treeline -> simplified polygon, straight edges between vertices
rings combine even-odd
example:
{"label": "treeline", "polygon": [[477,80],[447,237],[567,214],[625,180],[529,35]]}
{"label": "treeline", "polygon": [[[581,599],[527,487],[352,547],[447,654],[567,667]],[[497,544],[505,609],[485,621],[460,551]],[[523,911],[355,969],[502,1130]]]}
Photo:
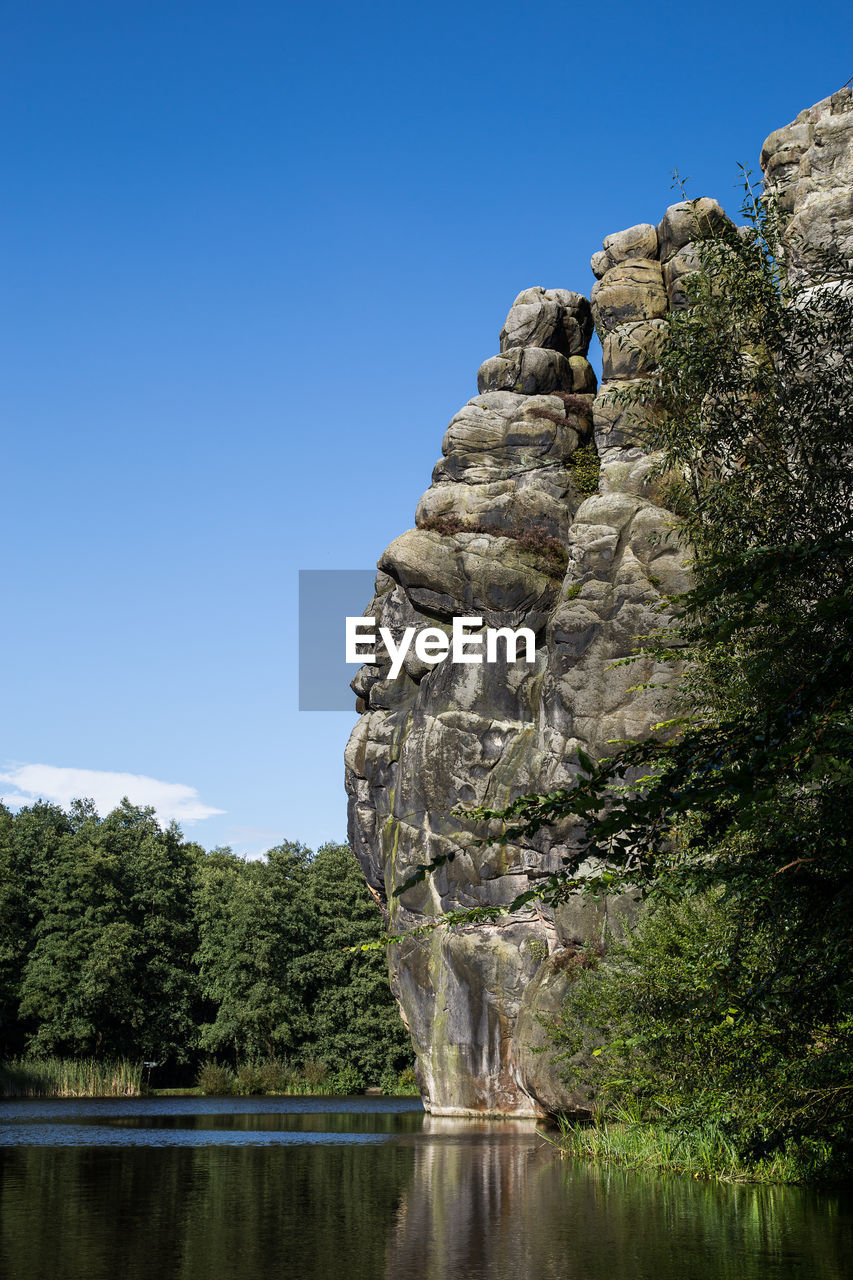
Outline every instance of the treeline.
{"label": "treeline", "polygon": [[388,985],[383,953],[345,950],[383,936],[383,922],[348,846],[328,843],[315,852],[289,841],[269,850],[262,860],[246,861],[225,848],[208,851],[183,837],[176,824],[162,830],[152,811],[125,801],[101,819],[90,802],[73,802],[69,811],[41,802],[15,813],[0,804],[0,1060],[20,1056],[142,1060],[158,1064],[161,1083],[168,1075],[185,1080],[208,1059],[232,1066],[271,1058],[304,1064],[345,1082],[350,1089],[383,1083],[387,1089],[412,1065],[411,1046]]}

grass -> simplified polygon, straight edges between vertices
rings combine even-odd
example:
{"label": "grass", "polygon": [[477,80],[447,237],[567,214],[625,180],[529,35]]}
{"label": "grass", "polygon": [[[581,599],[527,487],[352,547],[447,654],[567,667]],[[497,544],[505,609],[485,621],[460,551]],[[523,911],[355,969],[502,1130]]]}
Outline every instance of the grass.
{"label": "grass", "polygon": [[153,1097],[172,1097],[195,1096],[202,1096],[202,1091],[196,1086],[186,1086],[182,1087],[176,1087],[162,1088],[152,1087],[146,1088],[146,1095]]}
{"label": "grass", "polygon": [[675,1173],[701,1180],[724,1182],[776,1183],[795,1183],[802,1180],[802,1170],[799,1164],[781,1152],[755,1162],[744,1162],[732,1142],[719,1126],[709,1123],[699,1130],[684,1132],[659,1124],[641,1121],[626,1111],[620,1111],[613,1120],[596,1119],[591,1123],[574,1123],[565,1117],[557,1118],[561,1136],[554,1143],[563,1155],[603,1163],[620,1165],[628,1169]]}
{"label": "grass", "polygon": [[[144,1078],[143,1063],[126,1060],[104,1061],[81,1059],[19,1057],[0,1064],[0,1097],[46,1097],[65,1098],[199,1095],[222,1096],[245,1096],[271,1094],[328,1096],[363,1093],[364,1083],[350,1067],[331,1072],[324,1063],[309,1059],[297,1066],[282,1058],[244,1062],[235,1069],[211,1061],[202,1065],[195,1085],[175,1088],[149,1088]],[[385,1095],[419,1095],[413,1071],[409,1068],[398,1076],[391,1072],[380,1082]]]}
{"label": "grass", "polygon": [[0,1097],[120,1097],[139,1096],[143,1091],[142,1080],[143,1070],[142,1063],[125,1060],[111,1061],[98,1061],[94,1059],[77,1059],[20,1057],[0,1065]]}

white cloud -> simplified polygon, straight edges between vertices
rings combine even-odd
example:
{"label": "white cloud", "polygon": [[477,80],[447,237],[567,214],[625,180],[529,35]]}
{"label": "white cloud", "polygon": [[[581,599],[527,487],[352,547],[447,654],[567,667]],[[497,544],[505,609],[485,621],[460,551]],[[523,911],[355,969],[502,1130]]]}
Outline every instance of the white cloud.
{"label": "white cloud", "polygon": [[249,861],[260,858],[271,848],[283,842],[282,830],[248,825],[229,826],[225,831],[222,842]]}
{"label": "white cloud", "polygon": [[184,784],[167,782],[142,775],[118,772],[56,767],[42,764],[24,764],[10,767],[0,774],[0,788],[7,786],[14,788],[0,797],[12,809],[42,799],[67,807],[74,798],[92,798],[100,815],[104,816],[118,805],[125,796],[138,806],[154,806],[158,819],[167,823],[172,819],[188,824],[225,812],[201,802],[196,789]]}

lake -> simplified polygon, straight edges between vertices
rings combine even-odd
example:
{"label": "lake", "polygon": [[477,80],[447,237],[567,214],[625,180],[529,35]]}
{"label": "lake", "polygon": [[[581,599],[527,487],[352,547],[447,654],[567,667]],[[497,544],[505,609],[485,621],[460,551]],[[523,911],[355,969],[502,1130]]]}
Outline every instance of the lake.
{"label": "lake", "polygon": [[675,1177],[653,1177],[562,1160],[530,1122],[483,1122],[430,1118],[416,1099],[220,1098],[116,1099],[0,1102],[0,1274],[4,1280],[321,1280],[409,1280],[716,1280],[839,1279],[853,1275],[853,1215],[849,1198],[793,1188],[712,1185]]}

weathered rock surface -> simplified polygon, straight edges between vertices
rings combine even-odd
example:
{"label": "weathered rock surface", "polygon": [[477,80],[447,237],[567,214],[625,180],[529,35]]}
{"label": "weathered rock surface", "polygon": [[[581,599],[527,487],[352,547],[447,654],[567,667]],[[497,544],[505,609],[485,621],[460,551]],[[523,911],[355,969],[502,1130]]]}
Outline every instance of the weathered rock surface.
{"label": "weathered rock surface", "polygon": [[669,207],[657,229],[661,263],[666,263],[691,243],[704,239],[711,235],[728,221],[724,212],[716,200],[704,197],[694,200],[685,200]]}
{"label": "weathered rock surface", "polygon": [[760,157],[767,188],[777,196],[783,209],[790,217],[787,233],[790,254],[795,269],[800,268],[804,278],[808,275],[808,246],[815,245],[833,250],[846,260],[853,260],[853,90],[847,86],[799,114],[792,123],[772,133],[764,143]]}
{"label": "weathered rock surface", "polygon": [[632,321],[660,319],[667,313],[667,298],[660,262],[648,259],[635,259],[611,267],[593,288],[591,298],[593,314],[597,328],[608,330]]}
{"label": "weathered rock surface", "polygon": [[534,347],[515,347],[484,362],[478,373],[477,383],[480,393],[503,390],[514,391],[527,395],[548,394],[555,391],[584,393],[594,391],[596,383],[595,374],[584,356],[566,356],[556,350]]}
{"label": "weathered rock surface", "polygon": [[[449,910],[510,903],[517,894],[560,868],[574,836],[570,827],[550,830],[514,845],[480,845],[482,832],[452,812],[458,806],[502,807],[520,793],[568,785],[577,769],[577,751],[606,756],[617,740],[644,736],[665,711],[664,689],[678,674],[644,659],[628,667],[613,665],[666,618],[666,599],[688,584],[676,517],[661,505],[654,459],[643,445],[642,420],[619,394],[655,366],[667,310],[684,305],[686,276],[697,266],[697,242],[720,226],[726,216],[715,200],[674,204],[656,227],[648,222],[608,236],[593,262],[592,306],[576,292],[536,287],[519,294],[500,333],[500,353],[480,367],[477,395],[455,415],[447,430],[431,484],[417,506],[416,527],[397,538],[380,558],[375,594],[366,611],[398,638],[406,628],[450,630],[453,618],[477,616],[488,626],[529,626],[536,635],[536,662],[508,661],[501,649],[496,664],[430,664],[409,653],[399,678],[390,681],[388,656],[360,670],[352,684],[362,711],[346,751],[351,841],[372,889],[387,907],[394,932],[416,928]],[[632,909],[628,901],[592,905],[581,899],[555,911],[540,910],[494,925],[427,932],[391,948],[391,979],[412,1034],[426,1106],[435,1114],[529,1115],[587,1104],[567,1089],[546,1047],[548,1018],[555,1013],[587,946],[599,947]],[[853,224],[849,212],[851,94],[843,90],[767,140],[764,155],[769,177],[808,234],[830,236],[853,253]],[[454,859],[400,898],[391,894],[421,863],[451,853]],[[579,452],[593,440],[600,464],[596,492],[585,491]],[[603,381],[598,389],[586,356],[593,316],[603,345]]]}
{"label": "weathered rock surface", "polygon": [[443,457],[433,470],[433,484],[421,499],[415,516],[418,526],[437,518],[454,516],[490,529],[511,532],[518,524],[542,527],[549,533],[564,539],[572,515],[582,499],[575,487],[569,462],[581,443],[591,438],[593,395],[527,396],[502,390],[475,397],[453,418],[443,439]]}
{"label": "weathered rock surface", "polygon": [[[605,755],[613,739],[644,733],[660,713],[655,693],[632,689],[652,675],[650,663],[609,671],[610,664],[633,651],[639,634],[658,624],[660,597],[686,581],[673,518],[656,503],[649,458],[606,385],[598,396],[586,355],[592,324],[590,304],[574,292],[536,288],[518,295],[501,333],[502,353],[481,367],[478,394],[450,421],[431,485],[417,506],[416,528],[401,534],[383,554],[370,613],[397,638],[406,627],[450,629],[453,617],[478,616],[488,626],[529,626],[537,637],[536,660],[473,665],[429,664],[409,654],[397,680],[389,680],[389,659],[362,668],[352,683],[364,709],[346,752],[352,842],[369,882],[389,908],[394,930],[413,928],[452,908],[508,904],[523,888],[559,869],[572,833],[552,831],[517,846],[480,848],[476,831],[451,813],[455,806],[502,805],[524,791],[566,784],[576,768],[577,747]],[[392,978],[414,1040],[427,1104],[435,1114],[531,1114],[583,1102],[567,1094],[549,1054],[533,1052],[545,1039],[542,1016],[556,1011],[576,957],[601,924],[581,905],[574,913],[545,911],[500,925],[421,935],[393,948]],[[667,302],[654,227],[650,225],[607,240],[616,261],[603,275],[595,320],[604,339],[627,317],[660,320]],[[391,893],[420,863],[451,852],[455,859],[400,900]],[[578,450],[594,441],[602,462],[597,492],[584,492],[575,464]]]}
{"label": "weathered rock surface", "polygon": [[512,349],[529,347],[552,349],[569,356],[586,354],[592,331],[592,319],[588,300],[583,295],[564,290],[546,290],[540,287],[534,287],[519,294],[509,312],[500,336],[500,349],[502,353]]}
{"label": "weathered rock surface", "polygon": [[599,279],[614,266],[632,259],[656,259],[658,255],[658,240],[656,227],[650,224],[638,224],[632,227],[605,237],[602,250],[592,256],[591,263],[593,274]]}

